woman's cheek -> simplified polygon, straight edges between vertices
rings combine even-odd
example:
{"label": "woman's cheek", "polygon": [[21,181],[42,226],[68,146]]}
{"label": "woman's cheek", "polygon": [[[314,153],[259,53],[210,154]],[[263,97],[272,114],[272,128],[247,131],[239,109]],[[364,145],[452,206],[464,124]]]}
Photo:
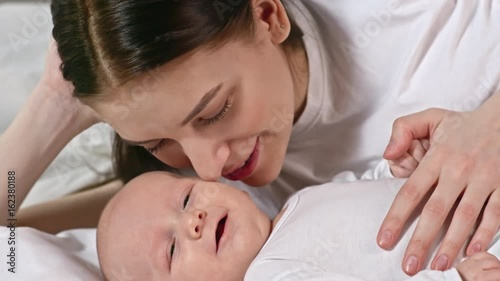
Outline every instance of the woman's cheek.
{"label": "woman's cheek", "polygon": [[155,155],[159,160],[171,167],[179,169],[191,168],[192,165],[190,160],[184,152],[179,144],[172,144],[165,147]]}

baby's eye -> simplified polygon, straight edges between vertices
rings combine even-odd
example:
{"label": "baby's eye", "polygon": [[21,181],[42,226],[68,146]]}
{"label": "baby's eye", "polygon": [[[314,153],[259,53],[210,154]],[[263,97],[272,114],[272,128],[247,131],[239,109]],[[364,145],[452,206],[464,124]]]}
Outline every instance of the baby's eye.
{"label": "baby's eye", "polygon": [[186,208],[190,198],[190,193],[188,193],[184,200],[183,205],[184,209]]}
{"label": "baby's eye", "polygon": [[175,251],[175,239],[174,242],[172,244],[170,251],[170,260],[172,260],[173,255]]}

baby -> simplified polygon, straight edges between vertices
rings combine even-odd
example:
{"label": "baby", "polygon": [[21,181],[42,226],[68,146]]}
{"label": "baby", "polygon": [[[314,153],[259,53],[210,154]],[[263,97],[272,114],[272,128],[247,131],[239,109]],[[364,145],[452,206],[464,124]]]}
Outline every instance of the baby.
{"label": "baby", "polygon": [[[127,184],[110,202],[104,211],[98,229],[98,254],[103,273],[109,281],[177,280],[181,281],[200,280],[235,281],[294,280],[336,280],[340,281],[361,280],[500,280],[500,261],[493,255],[500,256],[500,233],[495,239],[488,253],[478,253],[444,272],[425,270],[410,278],[400,270],[400,262],[415,224],[415,218],[398,245],[391,251],[383,251],[374,243],[378,227],[403,181],[394,179],[345,183],[329,183],[302,190],[291,197],[276,218],[272,221],[257,208],[247,193],[227,185],[190,178],[184,178],[164,172],[155,172],[142,175]],[[433,245],[433,252],[437,250],[437,245]]]}

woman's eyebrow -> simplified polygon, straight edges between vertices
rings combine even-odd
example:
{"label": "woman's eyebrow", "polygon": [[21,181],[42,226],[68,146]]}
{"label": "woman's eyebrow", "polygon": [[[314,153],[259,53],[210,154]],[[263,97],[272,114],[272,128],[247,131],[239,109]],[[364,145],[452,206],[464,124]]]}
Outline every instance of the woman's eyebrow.
{"label": "woman's eyebrow", "polygon": [[222,87],[224,83],[221,83],[215,87],[205,94],[194,108],[182,122],[180,126],[184,126],[188,123],[197,115],[202,111],[205,109],[205,108],[210,102],[217,94]]}

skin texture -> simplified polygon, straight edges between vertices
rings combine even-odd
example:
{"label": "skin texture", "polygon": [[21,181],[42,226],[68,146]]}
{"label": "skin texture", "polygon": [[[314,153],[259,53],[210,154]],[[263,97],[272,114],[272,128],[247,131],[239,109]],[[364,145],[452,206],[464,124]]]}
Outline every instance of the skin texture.
{"label": "skin texture", "polygon": [[494,256],[489,253],[485,252],[479,252],[481,253],[476,253],[462,262],[456,267],[462,277],[463,281],[494,281],[499,280],[500,276],[500,260]]}
{"label": "skin texture", "polygon": [[406,178],[410,176],[415,171],[419,164],[422,160],[426,153],[429,148],[430,144],[428,139],[423,139],[419,140],[413,140],[411,145],[407,152],[402,156],[397,159],[388,161],[392,174],[397,178]]}
{"label": "skin texture", "polygon": [[[242,181],[255,187],[268,184],[278,176],[282,166],[293,123],[305,103],[307,84],[307,59],[304,50],[294,51],[290,60],[286,56],[281,44],[287,37],[290,31],[290,22],[280,1],[255,0],[255,36],[250,41],[238,40],[215,50],[202,49],[173,65],[167,64],[139,79],[134,80],[117,89],[109,89],[105,97],[90,103],[102,120],[112,125],[121,137],[135,142],[150,141],[141,145],[154,150],[153,154],[159,159],[174,168],[194,168],[201,179],[212,181],[240,167],[249,157],[258,141],[259,145],[259,157],[255,171]],[[183,126],[183,121],[208,91],[222,84],[220,90],[203,111]],[[297,72],[292,69],[306,70]]]}
{"label": "skin texture", "polygon": [[[119,280],[212,280],[231,281],[242,280],[246,270],[269,236],[271,229],[271,220],[254,205],[248,194],[232,187],[218,183],[189,178],[181,178],[164,172],[156,172],[143,175],[133,180],[113,198],[105,210],[98,227],[98,247],[99,259],[103,272],[110,281]],[[216,231],[219,221],[227,214],[227,219],[224,233],[216,251]],[[169,255],[175,242],[173,256]]]}
{"label": "skin texture", "polygon": [[431,264],[431,268],[442,270],[449,268],[480,216],[478,227],[468,245],[466,254],[470,255],[485,250],[491,242],[500,225],[500,195],[498,167],[500,166],[500,128],[498,120],[498,108],[500,104],[500,94],[496,93],[477,110],[463,113],[439,109],[432,109],[400,118],[395,122],[391,142],[384,155],[389,160],[397,159],[407,152],[413,140],[428,136],[430,140],[430,147],[415,171],[402,187],[383,222],[378,235],[378,244],[385,249],[389,249],[396,243],[407,220],[424,195],[430,191],[432,195],[426,203],[416,229],[407,248],[402,266],[406,273],[413,275],[419,271],[428,254],[428,250],[453,205],[459,199],[459,204],[453,216],[452,222],[438,251]]}

